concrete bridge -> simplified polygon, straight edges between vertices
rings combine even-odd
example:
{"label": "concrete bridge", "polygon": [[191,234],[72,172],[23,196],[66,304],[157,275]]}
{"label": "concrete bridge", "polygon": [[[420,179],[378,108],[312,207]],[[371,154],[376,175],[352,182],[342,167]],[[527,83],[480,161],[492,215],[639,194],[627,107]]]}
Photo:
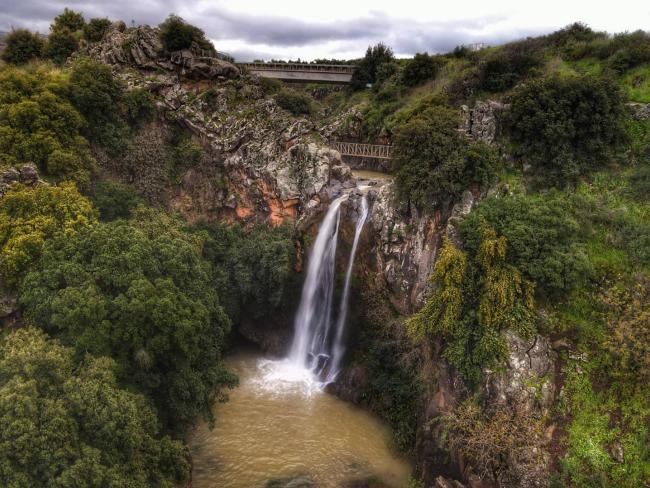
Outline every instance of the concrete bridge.
{"label": "concrete bridge", "polygon": [[366,144],[346,142],[332,142],[329,146],[336,150],[343,156],[352,156],[385,159],[390,159],[392,154],[392,146],[388,145]]}
{"label": "concrete bridge", "polygon": [[306,82],[344,84],[350,83],[352,75],[355,69],[355,65],[336,65],[314,64],[286,63],[237,63],[237,65],[246,69],[251,73],[262,77],[278,79],[289,82]]}

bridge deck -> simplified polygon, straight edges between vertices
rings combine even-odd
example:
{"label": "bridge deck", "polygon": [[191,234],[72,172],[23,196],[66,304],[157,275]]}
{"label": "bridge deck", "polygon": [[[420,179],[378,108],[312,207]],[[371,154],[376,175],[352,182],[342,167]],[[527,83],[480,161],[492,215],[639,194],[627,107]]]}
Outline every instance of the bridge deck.
{"label": "bridge deck", "polygon": [[355,69],[355,65],[336,65],[318,64],[296,63],[236,63],[240,66],[242,66],[252,71],[289,71],[312,72],[346,74],[352,74]]}
{"label": "bridge deck", "polygon": [[343,155],[384,159],[390,159],[392,154],[392,146],[388,145],[365,144],[346,142],[331,142],[331,147]]}

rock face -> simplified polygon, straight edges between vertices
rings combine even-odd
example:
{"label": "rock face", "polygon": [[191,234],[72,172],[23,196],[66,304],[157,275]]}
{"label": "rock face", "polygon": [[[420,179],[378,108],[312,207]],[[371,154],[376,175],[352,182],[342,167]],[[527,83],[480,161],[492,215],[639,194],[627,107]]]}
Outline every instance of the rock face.
{"label": "rock face", "polygon": [[493,143],[498,133],[498,114],[502,111],[507,108],[507,105],[499,102],[489,101],[478,101],[472,109],[464,105],[461,108],[461,114],[462,118],[461,129],[463,130],[474,139],[480,141],[487,143]]}
{"label": "rock face", "polygon": [[95,59],[108,65],[126,65],[145,70],[164,70],[176,73],[186,78],[203,79],[210,79],[219,77],[228,78],[234,78],[239,76],[239,69],[229,62],[213,57],[202,57],[198,49],[189,49],[172,53],[166,53],[160,40],[158,28],[153,28],[145,25],[127,29],[123,22],[115,22],[110,26],[101,42],[91,45],[87,53]]}
{"label": "rock face", "polygon": [[650,120],[650,103],[646,104],[642,103],[628,103],[627,106],[632,116],[636,120]]}
{"label": "rock face", "polygon": [[4,195],[13,184],[22,184],[29,187],[32,187],[43,183],[39,177],[36,165],[29,163],[18,168],[10,167],[0,171],[0,198]]}

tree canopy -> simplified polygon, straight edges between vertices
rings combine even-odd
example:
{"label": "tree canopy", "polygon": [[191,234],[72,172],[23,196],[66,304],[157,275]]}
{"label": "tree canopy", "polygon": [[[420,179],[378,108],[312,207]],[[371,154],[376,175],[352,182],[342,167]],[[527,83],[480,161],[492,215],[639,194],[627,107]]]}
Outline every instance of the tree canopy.
{"label": "tree canopy", "polygon": [[29,316],[35,323],[75,348],[78,354],[91,353],[98,356],[106,355],[115,359],[119,368],[119,379],[151,397],[166,425],[181,429],[194,421],[197,413],[212,419],[211,409],[215,400],[224,397],[221,388],[235,385],[236,378],[225,370],[221,361],[221,350],[231,323],[220,305],[212,282],[210,265],[201,258],[201,240],[182,232],[175,221],[152,210],[141,209],[130,223],[120,220],[83,229],[72,236],[52,239],[46,243],[39,268],[26,277],[21,296]]}
{"label": "tree canopy", "polygon": [[6,47],[2,54],[2,58],[5,62],[17,65],[21,65],[33,60],[41,57],[45,43],[38,33],[33,33],[26,29],[15,29],[5,38]]}
{"label": "tree canopy", "polygon": [[47,338],[43,332],[33,328],[25,328],[12,333],[0,343],[0,479],[3,485],[17,488],[60,487],[108,487],[127,486],[138,488],[154,486],[172,488],[189,478],[189,455],[182,443],[160,435],[154,412],[144,397],[118,387],[115,374],[117,366],[111,359],[86,356],[78,365],[73,350]]}

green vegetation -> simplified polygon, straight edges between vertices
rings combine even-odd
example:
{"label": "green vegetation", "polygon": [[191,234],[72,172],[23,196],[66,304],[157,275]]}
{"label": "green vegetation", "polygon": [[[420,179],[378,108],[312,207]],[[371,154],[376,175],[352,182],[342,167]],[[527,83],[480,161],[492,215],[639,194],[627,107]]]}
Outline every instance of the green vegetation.
{"label": "green vegetation", "polygon": [[358,64],[353,74],[351,83],[354,89],[359,89],[364,88],[368,84],[372,84],[378,81],[378,75],[381,71],[382,67],[386,65],[391,65],[394,61],[394,56],[392,50],[382,43],[376,45],[368,48],[364,58]]}
{"label": "green vegetation", "polygon": [[213,264],[215,271],[214,278],[216,287],[220,292],[220,298],[230,317],[237,321],[243,314],[248,318],[258,319],[271,312],[276,312],[279,306],[286,303],[287,290],[292,273],[291,266],[294,260],[294,247],[290,231],[287,227],[271,228],[259,225],[245,231],[241,226],[205,225],[198,227],[207,233],[203,250],[205,258]]}
{"label": "green vegetation", "polygon": [[441,203],[445,204],[469,187],[476,185],[485,187],[496,180],[501,164],[497,152],[491,147],[480,142],[469,144],[457,130],[459,121],[456,111],[447,107],[435,105],[416,115],[396,130],[394,141],[393,164],[396,174],[396,183],[399,196],[419,208],[432,209]]}
{"label": "green vegetation", "polygon": [[4,68],[0,74],[0,159],[9,164],[35,163],[44,174],[52,176],[57,181],[68,179],[76,181],[82,186],[88,186],[95,162],[90,153],[88,143],[80,134],[87,124],[82,116],[65,97],[66,83],[55,73],[43,68],[30,73],[13,68]]}
{"label": "green vegetation", "polygon": [[426,53],[416,53],[413,58],[407,62],[402,71],[401,80],[404,85],[412,87],[423,83],[436,77],[443,62],[441,59],[429,55]]}
{"label": "green vegetation", "polygon": [[312,107],[313,103],[311,98],[306,94],[297,92],[289,89],[282,89],[275,95],[275,99],[279,106],[295,115],[309,115],[312,111]]}
{"label": "green vegetation", "polygon": [[181,443],[159,435],[154,412],[143,396],[120,388],[116,381],[116,365],[111,359],[86,356],[80,363],[75,359],[73,350],[62,346],[36,329],[26,328],[15,332],[0,342],[0,477],[5,485],[20,488],[55,486],[67,487],[86,486],[129,486],[142,488],[153,486],[172,488],[189,479],[189,462],[187,450]]}
{"label": "green vegetation", "polygon": [[89,201],[78,193],[74,185],[67,183],[57,187],[43,186],[31,189],[15,185],[0,201],[0,275],[6,285],[15,287],[23,276],[35,266],[39,259],[44,243],[58,235],[63,235],[65,239],[71,237],[80,230],[94,223],[96,215]]}
{"label": "green vegetation", "polygon": [[36,324],[75,348],[78,354],[106,355],[115,359],[119,367],[120,379],[148,395],[156,406],[164,424],[179,430],[191,424],[198,413],[212,420],[211,408],[215,399],[224,398],[221,388],[233,386],[236,379],[222,367],[220,353],[231,323],[219,304],[217,294],[212,286],[210,265],[201,259],[201,242],[181,231],[172,219],[143,208],[130,223],[119,220],[82,229],[73,235],[48,240],[44,248],[40,266],[26,277],[20,297],[29,316]]}
{"label": "green vegetation", "polygon": [[504,124],[516,149],[516,153],[547,181],[557,185],[563,185],[575,182],[577,178],[612,161],[625,139],[623,98],[617,85],[608,79],[589,76],[559,78],[555,77],[532,81],[516,91],[511,100],[511,108],[504,116]]}
{"label": "green vegetation", "polygon": [[44,47],[44,41],[37,33],[33,33],[25,29],[15,29],[5,38],[6,47],[2,54],[2,58],[5,62],[17,65],[21,65],[33,60],[41,57]]}
{"label": "green vegetation", "polygon": [[198,48],[210,51],[214,51],[214,47],[212,46],[211,42],[206,39],[203,31],[197,27],[187,23],[181,18],[172,14],[159,26],[161,40],[165,49],[170,52],[191,48],[194,43]]}
{"label": "green vegetation", "polygon": [[106,32],[111,25],[111,21],[106,18],[92,18],[83,26],[83,30],[84,38],[89,42],[98,42],[102,40]]}
{"label": "green vegetation", "polygon": [[119,218],[124,219],[130,218],[134,209],[143,201],[132,186],[106,180],[98,182],[95,186],[91,197],[93,205],[99,212],[102,221],[112,221]]}

